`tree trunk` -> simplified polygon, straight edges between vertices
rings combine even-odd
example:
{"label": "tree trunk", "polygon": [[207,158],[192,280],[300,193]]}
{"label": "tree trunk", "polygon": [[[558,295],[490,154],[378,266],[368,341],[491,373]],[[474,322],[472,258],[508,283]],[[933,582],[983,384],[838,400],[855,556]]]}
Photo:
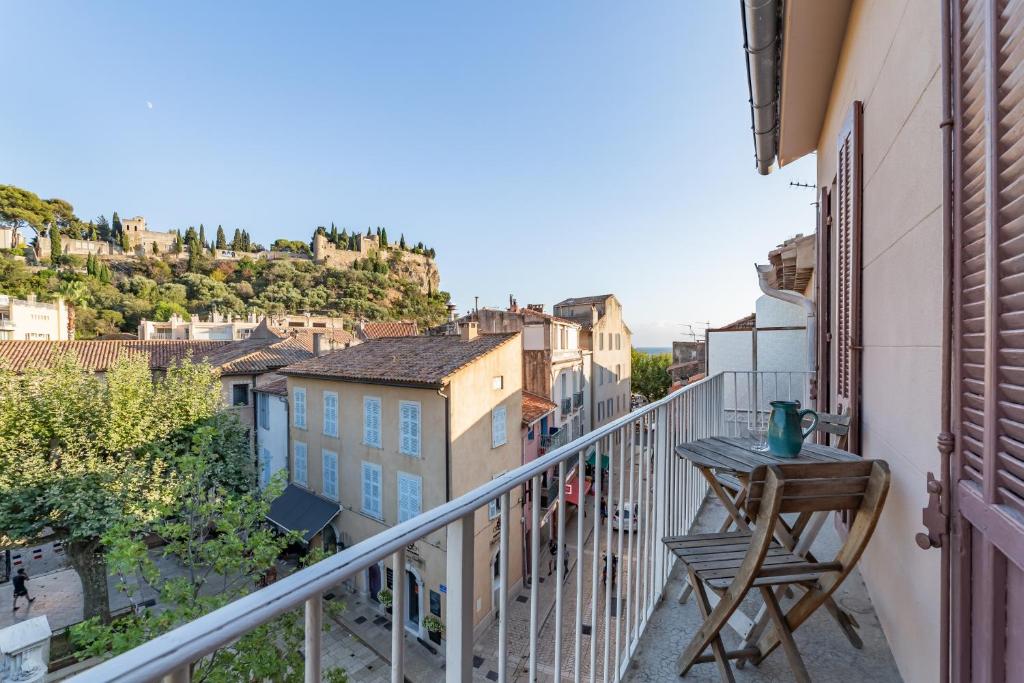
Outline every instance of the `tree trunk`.
{"label": "tree trunk", "polygon": [[98,615],[104,623],[110,623],[110,613],[106,565],[104,556],[99,552],[99,543],[96,539],[89,541],[72,541],[66,545],[69,559],[80,578],[83,590],[83,617],[87,619]]}

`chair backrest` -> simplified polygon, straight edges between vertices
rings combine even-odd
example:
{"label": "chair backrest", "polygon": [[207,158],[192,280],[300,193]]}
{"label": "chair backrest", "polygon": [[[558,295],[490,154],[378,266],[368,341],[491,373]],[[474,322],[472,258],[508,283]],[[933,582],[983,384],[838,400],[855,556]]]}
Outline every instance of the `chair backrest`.
{"label": "chair backrest", "polygon": [[818,420],[816,430],[840,436],[846,435],[849,433],[852,417],[848,414],[818,413]]}
{"label": "chair backrest", "polygon": [[[782,491],[779,513],[857,510],[861,508],[873,478],[888,475],[888,469],[882,461],[872,460],[861,460],[850,462],[785,464],[772,465],[781,474]],[[751,474],[746,503],[747,512],[753,517],[757,515],[762,501],[766,495],[767,467],[757,467]]]}

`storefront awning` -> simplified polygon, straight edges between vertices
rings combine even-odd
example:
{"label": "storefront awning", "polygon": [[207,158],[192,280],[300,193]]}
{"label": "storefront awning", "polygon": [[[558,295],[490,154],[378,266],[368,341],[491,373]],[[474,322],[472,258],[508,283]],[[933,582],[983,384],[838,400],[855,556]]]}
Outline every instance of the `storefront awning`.
{"label": "storefront awning", "polygon": [[[601,456],[601,470],[608,470],[609,468],[610,460],[609,455],[605,454]],[[595,455],[595,451],[591,450],[586,457],[586,463],[591,466],[595,465],[596,458]]]}
{"label": "storefront awning", "polygon": [[[572,504],[578,507],[580,506],[579,495],[579,479],[575,479],[565,484],[565,500],[567,504]],[[589,495],[591,495],[592,485],[590,481],[584,481],[584,498]]]}
{"label": "storefront awning", "polygon": [[272,502],[267,517],[268,521],[284,531],[300,531],[303,535],[303,539],[307,544],[338,515],[341,509],[338,503],[328,500],[290,483],[281,495]]}

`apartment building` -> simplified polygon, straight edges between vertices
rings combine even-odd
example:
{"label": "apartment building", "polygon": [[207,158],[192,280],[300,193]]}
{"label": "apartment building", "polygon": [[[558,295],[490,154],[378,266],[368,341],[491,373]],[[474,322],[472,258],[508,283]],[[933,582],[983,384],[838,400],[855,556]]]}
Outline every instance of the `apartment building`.
{"label": "apartment building", "polygon": [[[321,511],[321,518],[300,520],[310,542],[329,548],[351,545],[467,492],[520,465],[522,444],[516,437],[522,418],[522,337],[519,333],[479,334],[476,322],[465,322],[454,335],[380,338],[288,366],[278,371],[287,378],[290,416],[291,483],[283,498]],[[406,613],[397,617],[414,636],[430,637],[421,622],[427,614],[444,615],[446,584],[446,537],[438,532],[407,549],[407,565],[399,574],[385,561],[360,574],[355,587],[374,601],[382,588],[392,588],[395,581],[405,581],[409,598]],[[481,628],[494,616],[498,582],[499,509],[496,503],[477,512],[474,525],[474,627]],[[509,585],[517,585],[523,579],[521,525],[510,525]],[[522,502],[514,495],[510,519],[520,520]],[[276,520],[289,514],[276,500],[270,516]]]}
{"label": "apartment building", "polygon": [[271,327],[292,330],[312,329],[337,333],[344,331],[344,318],[314,315],[308,313],[268,316],[261,316],[251,313],[243,319],[220,313],[215,310],[204,320],[197,316],[187,321],[181,315],[173,314],[168,321],[141,320],[138,329],[138,338],[143,340],[150,339],[192,339],[234,341],[247,339],[254,329],[266,320]]}
{"label": "apartment building", "polygon": [[14,298],[0,293],[0,340],[21,340],[62,341],[74,338],[73,323],[69,307],[61,297],[52,303],[38,301],[33,293],[24,300]]}
{"label": "apartment building", "polygon": [[566,299],[554,305],[554,315],[577,323],[580,327],[580,347],[591,352],[590,386],[591,416],[591,428],[596,428],[628,413],[631,409],[631,332],[623,320],[621,304],[613,294],[606,294]]}

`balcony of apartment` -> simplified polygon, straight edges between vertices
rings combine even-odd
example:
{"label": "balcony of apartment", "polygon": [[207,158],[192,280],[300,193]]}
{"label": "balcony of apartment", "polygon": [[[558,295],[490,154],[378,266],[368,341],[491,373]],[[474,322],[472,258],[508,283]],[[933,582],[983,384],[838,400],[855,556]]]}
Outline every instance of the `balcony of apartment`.
{"label": "balcony of apartment", "polygon": [[[571,442],[554,444],[545,455],[468,493],[368,539],[79,675],[78,681],[190,681],[190,665],[285,612],[303,610],[305,615],[305,681],[320,681],[322,667],[336,665],[323,633],[323,595],[344,593],[351,580],[376,563],[405,568],[407,547],[439,531],[446,535],[447,559],[443,638],[437,655],[424,655],[424,646],[403,628],[392,628],[385,615],[363,622],[380,630],[376,637],[362,636],[389,666],[391,681],[627,681],[718,680],[715,662],[698,664],[679,680],[676,659],[704,621],[693,597],[680,603],[686,573],[661,540],[665,536],[718,530],[726,513],[692,463],[673,456],[676,447],[704,437],[742,435],[775,398],[807,401],[807,373],[743,373],[721,373],[693,384]],[[842,629],[829,611],[820,608],[794,634],[811,680],[900,680],[861,577],[854,569],[833,596],[837,609],[853,617],[854,638]],[[539,496],[524,500],[523,509],[536,533],[527,538],[527,579],[520,589],[507,583],[513,501],[523,490],[544,491],[551,508],[567,512],[552,515]],[[794,680],[782,647],[755,666],[751,661],[735,671],[735,681]],[[725,649],[738,649],[758,618],[760,601],[747,597],[731,629],[722,631]],[[495,536],[474,534],[474,516],[497,500],[500,517]],[[816,554],[829,556],[839,542],[830,519],[811,547]],[[497,558],[495,568],[474,566],[474,544],[488,543]],[[474,572],[493,572],[494,595],[474,593]],[[400,580],[393,590],[393,614],[404,616],[409,596]],[[565,552],[549,553],[543,532],[563,540]],[[388,680],[383,671],[361,671],[349,680]],[[607,453],[607,464],[586,465],[587,452]],[[481,599],[486,613],[493,601],[498,613],[480,622]],[[605,573],[603,559],[608,551],[619,560]],[[799,589],[794,596],[779,596],[784,608],[800,598]]]}
{"label": "balcony of apartment", "polygon": [[574,410],[580,409],[583,405],[584,395],[582,391],[578,391],[573,394],[572,401],[572,406]]}

